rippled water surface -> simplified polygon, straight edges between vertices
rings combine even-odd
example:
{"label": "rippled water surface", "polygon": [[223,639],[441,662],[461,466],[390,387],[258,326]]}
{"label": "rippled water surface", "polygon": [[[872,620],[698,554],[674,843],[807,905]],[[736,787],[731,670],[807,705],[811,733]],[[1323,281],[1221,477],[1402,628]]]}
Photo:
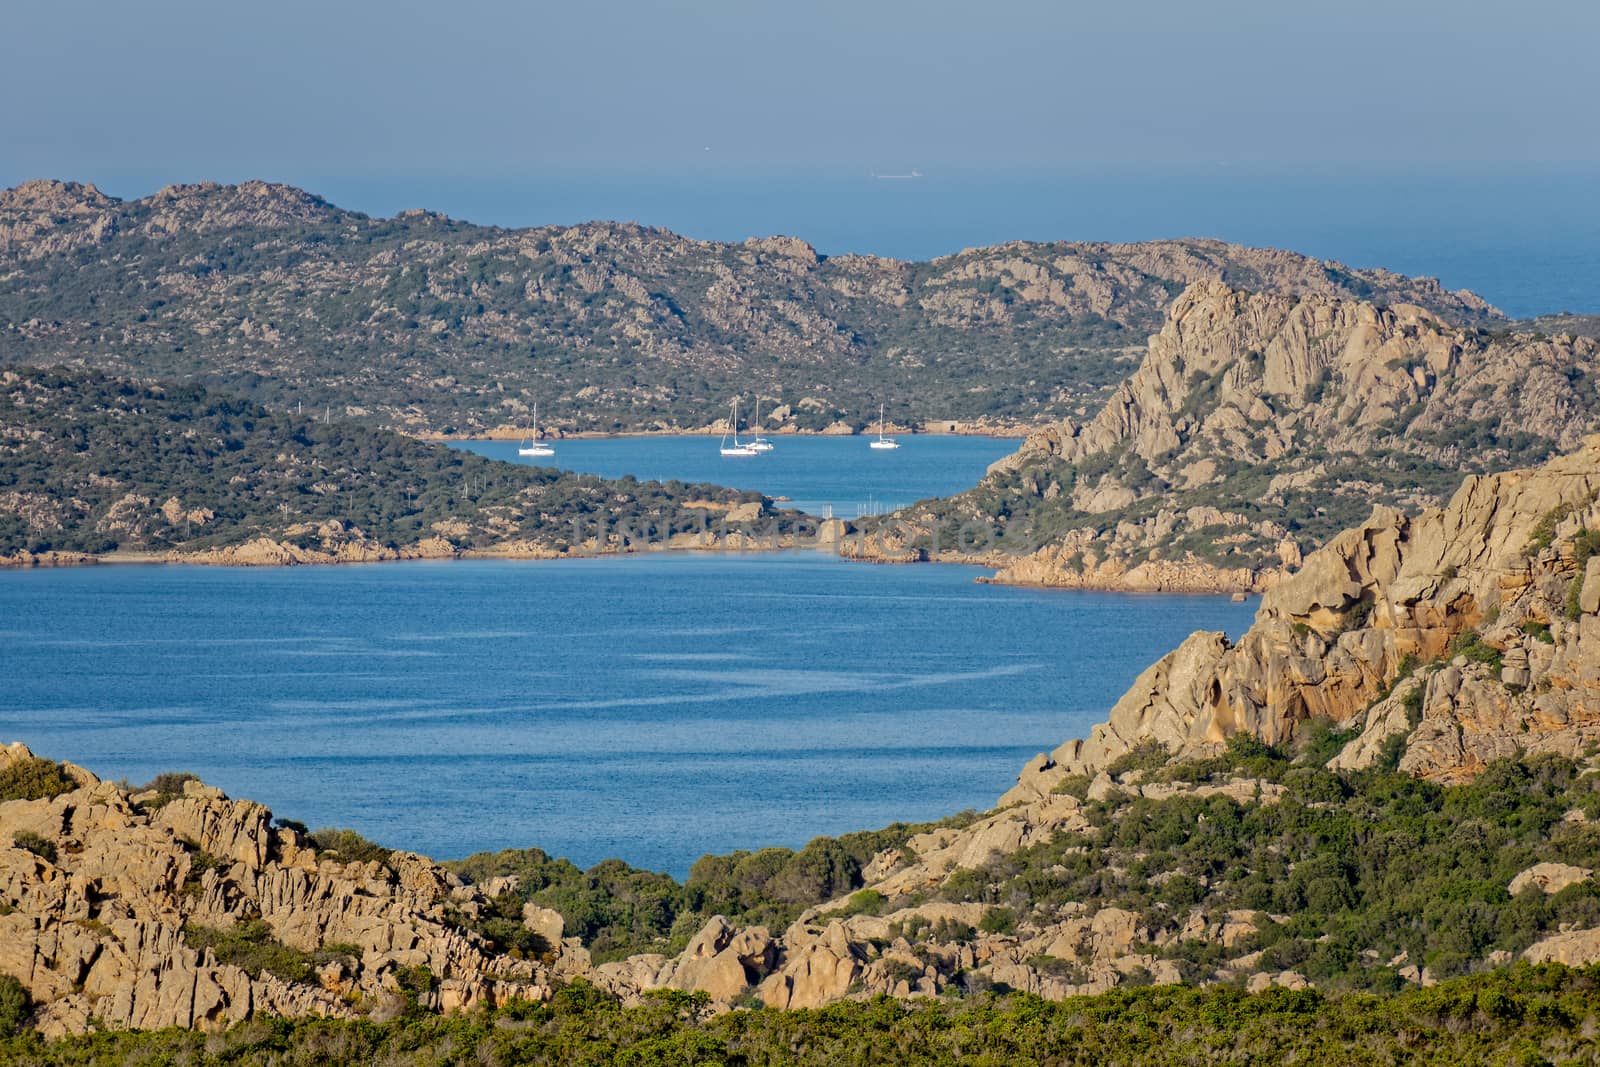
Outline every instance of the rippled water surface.
{"label": "rippled water surface", "polygon": [[807,553],[734,557],[691,555],[544,562],[478,561],[277,569],[116,566],[0,573],[0,636],[6,683],[0,690],[0,736],[135,782],[178,768],[309,824],[350,826],[381,842],[449,858],[488,848],[535,845],[585,864],[610,856],[681,874],[704,852],[802,843],[811,837],[989,806],[1031,754],[1086,730],[1146,664],[1197,628],[1243,629],[1254,608],[1215,597],[1159,597],[1023,590],[974,584],[972,568],[868,566]]}

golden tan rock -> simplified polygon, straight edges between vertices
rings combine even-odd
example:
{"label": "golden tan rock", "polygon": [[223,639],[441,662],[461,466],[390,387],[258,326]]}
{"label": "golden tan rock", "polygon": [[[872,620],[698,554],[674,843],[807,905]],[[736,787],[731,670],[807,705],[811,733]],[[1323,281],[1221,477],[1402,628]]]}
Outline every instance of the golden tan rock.
{"label": "golden tan rock", "polygon": [[[1386,507],[1307,557],[1301,570],[1266,593],[1255,622],[1235,646],[1220,634],[1196,634],[1145,671],[1087,739],[1071,741],[1028,764],[1006,802],[1046,795],[1067,774],[1096,772],[1142,741],[1156,741],[1177,755],[1210,753],[1238,730],[1281,744],[1307,719],[1359,722],[1368,729],[1337,762],[1342,766],[1368,766],[1380,740],[1404,729],[1411,737],[1401,767],[1410,772],[1449,782],[1476,773],[1487,761],[1522,750],[1574,753],[1600,734],[1600,618],[1586,612],[1566,622],[1568,589],[1586,577],[1576,573],[1571,539],[1600,524],[1600,437],[1590,437],[1580,448],[1539,468],[1467,478],[1448,505],[1412,518]],[[1472,661],[1427,669],[1419,724],[1398,711],[1411,690],[1388,694],[1402,664],[1438,662],[1460,635],[1486,626],[1490,648],[1528,672],[1529,687],[1506,685],[1500,673]],[[1535,642],[1521,628],[1525,620],[1550,624],[1552,645]],[[1529,550],[1537,529],[1551,527],[1549,548]]]}

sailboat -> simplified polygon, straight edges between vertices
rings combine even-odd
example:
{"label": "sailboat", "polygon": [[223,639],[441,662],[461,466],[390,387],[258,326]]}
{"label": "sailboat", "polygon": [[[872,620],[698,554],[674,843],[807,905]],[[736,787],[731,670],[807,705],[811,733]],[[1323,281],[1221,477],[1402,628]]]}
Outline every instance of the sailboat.
{"label": "sailboat", "polygon": [[880,402],[880,411],[879,430],[877,439],[871,442],[869,447],[873,449],[896,449],[901,446],[891,437],[886,437],[883,432],[885,424],[884,417],[884,405]]}
{"label": "sailboat", "polygon": [[737,435],[738,420],[737,413],[737,397],[732,402],[729,422],[732,438],[731,446],[729,442],[729,433],[725,432],[722,439],[720,450],[721,456],[754,456],[759,455],[759,451],[750,444],[740,442]]}
{"label": "sailboat", "polygon": [[537,401],[533,409],[533,419],[530,438],[526,439],[519,445],[518,456],[555,456],[555,450],[547,443],[539,439],[537,423]]}
{"label": "sailboat", "polygon": [[[773,451],[775,447],[771,441],[757,432],[756,436],[749,442],[749,446],[759,453],[763,453]],[[756,419],[751,423],[753,428],[759,427],[760,420],[759,407],[759,397],[758,395]]]}

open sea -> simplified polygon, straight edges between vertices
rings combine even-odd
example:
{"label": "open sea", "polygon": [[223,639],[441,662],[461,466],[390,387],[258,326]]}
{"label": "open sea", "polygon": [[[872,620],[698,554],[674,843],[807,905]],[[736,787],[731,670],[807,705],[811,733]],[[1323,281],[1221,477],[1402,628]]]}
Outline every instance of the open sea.
{"label": "open sea", "polygon": [[[1242,633],[1257,606],[1220,597],[1146,596],[1020,589],[975,584],[978,569],[938,565],[876,566],[794,552],[740,555],[679,554],[553,561],[455,561],[270,569],[134,565],[0,572],[0,737],[135,783],[179,769],[313,826],[345,826],[386,844],[449,859],[485,849],[537,846],[585,865],[613,856],[680,876],[703,853],[802,844],[812,837],[990,807],[1030,755],[1087,732],[1142,669],[1197,628]],[[751,487],[810,500],[901,500],[971,485],[1002,441],[911,437],[887,467],[860,439],[784,438],[773,455],[746,461]],[[662,438],[557,443],[563,461],[594,468],[615,461],[610,448],[635,451],[625,465],[648,475],[661,459]]]}

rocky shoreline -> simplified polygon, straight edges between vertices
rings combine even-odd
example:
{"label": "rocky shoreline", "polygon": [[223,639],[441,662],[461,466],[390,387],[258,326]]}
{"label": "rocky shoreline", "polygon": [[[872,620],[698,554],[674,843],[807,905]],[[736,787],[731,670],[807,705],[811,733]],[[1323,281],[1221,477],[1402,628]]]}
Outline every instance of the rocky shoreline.
{"label": "rocky shoreline", "polygon": [[785,534],[775,538],[735,534],[683,534],[644,546],[583,546],[576,549],[562,549],[523,540],[509,541],[480,548],[459,548],[442,537],[399,548],[349,543],[329,552],[262,537],[237,545],[192,552],[118,553],[99,555],[80,553],[21,553],[0,559],[0,569],[16,569],[77,566],[148,564],[257,567],[270,566],[314,566],[430,560],[554,560],[649,554],[663,552],[740,553],[828,549],[827,542]]}
{"label": "rocky shoreline", "polygon": [[[884,433],[900,436],[960,436],[1024,439],[1044,429],[1040,423],[973,422],[959,420],[933,420],[909,424],[890,422],[885,424]],[[557,427],[541,427],[541,437],[552,440],[581,440],[686,436],[718,437],[726,432],[724,423],[714,422],[693,427],[663,426],[633,429],[617,432],[578,430],[567,430]],[[877,432],[875,422],[868,428],[857,428],[849,423],[838,422],[821,429],[808,429],[792,425],[762,426],[741,426],[743,430],[774,436],[824,437],[869,436]],[[527,429],[508,425],[502,425],[468,434],[408,433],[417,440],[445,443],[481,440],[514,441],[526,439]],[[407,433],[406,429],[397,427],[397,432]]]}
{"label": "rocky shoreline", "polygon": [[1221,568],[1199,561],[1154,561],[1130,567],[1114,560],[1092,571],[1054,568],[1038,558],[923,551],[880,542],[870,535],[861,535],[845,520],[822,520],[817,536],[742,534],[684,534],[643,546],[588,546],[567,550],[527,541],[510,541],[479,548],[460,548],[442,537],[399,548],[349,542],[329,552],[261,536],[241,544],[198,551],[87,553],[26,551],[0,558],[0,570],[76,566],[154,564],[252,567],[354,564],[427,560],[559,560],[672,552],[739,553],[786,551],[825,551],[854,562],[878,564],[926,563],[984,567],[996,572],[975,578],[979,584],[1102,592],[1240,596],[1264,593],[1290,575],[1288,570],[1259,571]]}

